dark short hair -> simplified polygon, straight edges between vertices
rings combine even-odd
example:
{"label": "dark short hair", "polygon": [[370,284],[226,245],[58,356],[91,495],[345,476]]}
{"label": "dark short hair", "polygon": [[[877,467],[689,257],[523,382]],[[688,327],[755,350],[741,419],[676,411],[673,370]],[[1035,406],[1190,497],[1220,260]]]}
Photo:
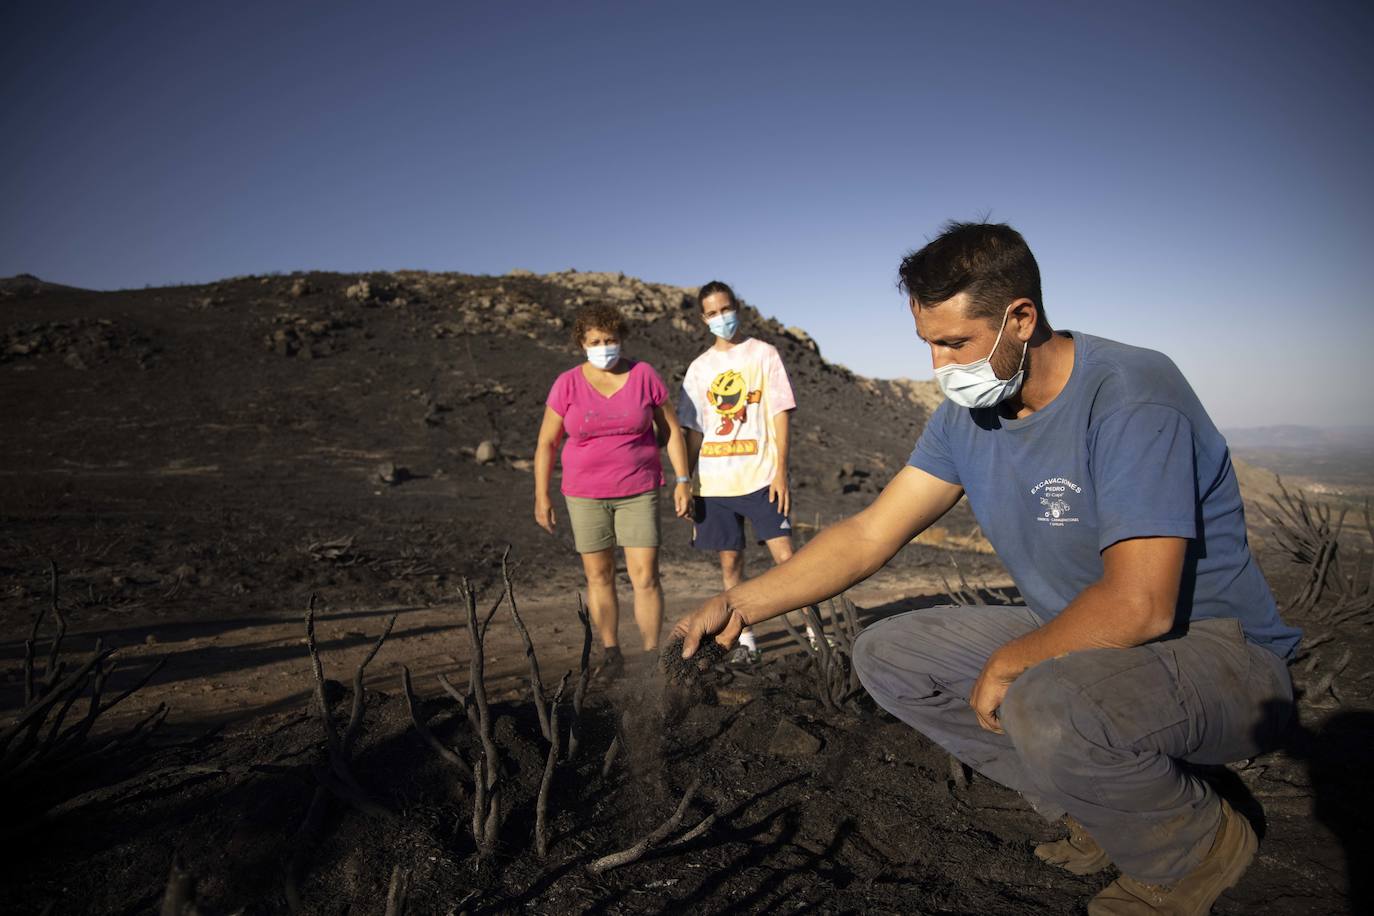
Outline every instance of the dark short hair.
{"label": "dark short hair", "polygon": [[617,308],[608,304],[598,303],[585,306],[578,311],[573,324],[573,338],[576,346],[581,347],[583,339],[587,333],[593,330],[599,330],[611,333],[621,340],[624,336],[625,319]]}
{"label": "dark short hair", "polygon": [[969,317],[1000,321],[1010,301],[1022,298],[1030,299],[1036,306],[1042,321],[1044,317],[1038,264],[1021,234],[1006,224],[950,222],[943,227],[941,234],[917,251],[908,254],[900,264],[898,288],[923,306],[936,305],[966,291],[970,296]]}
{"label": "dark short hair", "polygon": [[698,306],[704,308],[704,300],[709,296],[719,293],[725,293],[728,297],[732,307],[739,309],[739,302],[732,288],[722,281],[712,280],[700,288],[697,294]]}

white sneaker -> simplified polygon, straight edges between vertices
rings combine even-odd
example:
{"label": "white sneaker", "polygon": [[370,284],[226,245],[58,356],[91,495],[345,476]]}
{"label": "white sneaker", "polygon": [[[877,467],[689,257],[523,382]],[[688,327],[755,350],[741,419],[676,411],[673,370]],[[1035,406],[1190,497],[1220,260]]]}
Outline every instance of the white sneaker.
{"label": "white sneaker", "polygon": [[[814,631],[808,628],[806,634],[807,640],[813,650],[818,649],[818,643]],[[826,645],[830,648],[835,648],[837,644],[833,637],[826,635],[825,638]]]}
{"label": "white sneaker", "polygon": [[761,660],[761,651],[756,648],[752,649],[742,644],[736,646],[727,656],[725,660],[726,664],[735,666],[746,667],[759,664]]}

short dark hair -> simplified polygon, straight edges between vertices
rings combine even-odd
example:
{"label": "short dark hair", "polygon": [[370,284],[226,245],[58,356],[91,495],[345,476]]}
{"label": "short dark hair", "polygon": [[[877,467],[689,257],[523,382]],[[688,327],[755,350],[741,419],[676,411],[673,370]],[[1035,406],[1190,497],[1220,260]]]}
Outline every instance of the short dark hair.
{"label": "short dark hair", "polygon": [[624,338],[625,324],[624,317],[617,308],[608,304],[598,303],[584,306],[578,312],[573,323],[573,336],[575,345],[581,348],[583,339],[587,333],[595,329],[608,332],[620,339]]}
{"label": "short dark hair", "polygon": [[898,288],[923,306],[936,305],[964,292],[970,295],[969,317],[1000,321],[1009,302],[1022,298],[1030,299],[1036,306],[1042,321],[1044,317],[1038,264],[1021,234],[1006,224],[950,222],[943,227],[941,234],[917,251],[908,254],[900,264]]}
{"label": "short dark hair", "polygon": [[697,294],[698,307],[704,308],[704,300],[709,296],[722,292],[728,296],[731,306],[737,309],[739,308],[739,302],[732,288],[722,281],[712,280],[700,288]]}

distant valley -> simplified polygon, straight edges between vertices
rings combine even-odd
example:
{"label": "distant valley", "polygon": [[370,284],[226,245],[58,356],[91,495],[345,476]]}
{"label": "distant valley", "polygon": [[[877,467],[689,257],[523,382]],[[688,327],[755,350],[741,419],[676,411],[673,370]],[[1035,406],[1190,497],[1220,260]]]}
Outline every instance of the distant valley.
{"label": "distant valley", "polygon": [[1374,494],[1374,426],[1355,426],[1323,428],[1294,425],[1223,429],[1233,454],[1249,464],[1289,478],[1311,490],[1345,496],[1363,496]]}

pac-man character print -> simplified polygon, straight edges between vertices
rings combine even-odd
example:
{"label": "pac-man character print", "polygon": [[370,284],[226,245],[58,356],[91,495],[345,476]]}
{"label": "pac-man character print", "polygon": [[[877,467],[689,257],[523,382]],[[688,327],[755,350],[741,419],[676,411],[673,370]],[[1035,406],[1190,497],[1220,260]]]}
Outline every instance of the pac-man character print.
{"label": "pac-man character print", "polygon": [[760,390],[748,391],[744,376],[736,370],[726,370],[715,377],[707,391],[707,399],[721,417],[721,425],[716,431],[716,435],[729,435],[737,424],[742,426],[747,420],[747,405],[759,403],[761,396]]}

